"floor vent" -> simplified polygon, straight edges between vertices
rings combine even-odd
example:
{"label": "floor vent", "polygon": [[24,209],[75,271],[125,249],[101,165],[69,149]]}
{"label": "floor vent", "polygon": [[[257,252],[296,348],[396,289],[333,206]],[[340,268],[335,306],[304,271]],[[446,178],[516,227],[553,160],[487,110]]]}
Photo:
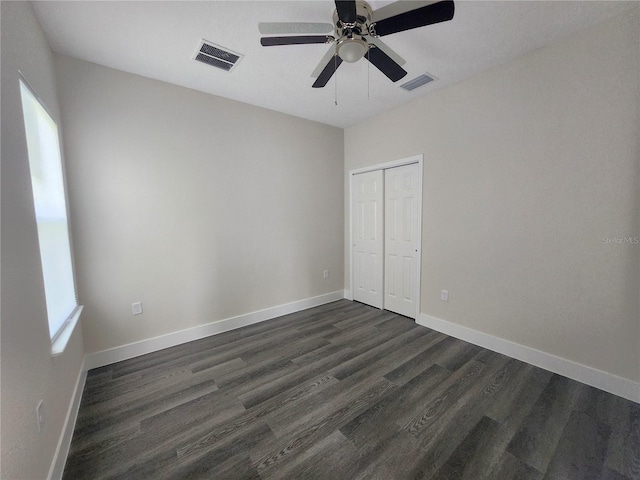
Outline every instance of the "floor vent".
{"label": "floor vent", "polygon": [[430,75],[425,73],[401,85],[400,87],[408,91],[411,91],[419,87],[431,82],[435,80],[435,77],[430,76]]}
{"label": "floor vent", "polygon": [[199,48],[195,55],[194,59],[201,62],[221,69],[227,71],[231,71],[237,64],[242,57],[242,55],[231,51],[225,48],[204,40],[201,43]]}

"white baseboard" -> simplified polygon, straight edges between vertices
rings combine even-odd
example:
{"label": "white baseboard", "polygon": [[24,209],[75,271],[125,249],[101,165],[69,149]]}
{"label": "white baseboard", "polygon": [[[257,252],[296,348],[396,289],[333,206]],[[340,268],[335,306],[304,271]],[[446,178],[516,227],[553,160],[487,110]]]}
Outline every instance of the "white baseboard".
{"label": "white baseboard", "polygon": [[86,362],[86,356],[81,366],[80,370],[72,396],[71,402],[68,409],[63,428],[50,469],[48,476],[48,480],[61,480],[63,475],[65,465],[69,452],[82,396],[83,391],[87,375]]}
{"label": "white baseboard", "polygon": [[353,301],[353,296],[351,290],[346,290],[345,288],[344,293],[344,297],[345,299]]}
{"label": "white baseboard", "polygon": [[635,402],[640,403],[640,384],[630,380],[545,352],[497,337],[441,319],[424,314],[420,314],[416,322],[421,325],[468,342],[525,362],[544,369],[581,382]]}
{"label": "white baseboard", "polygon": [[344,298],[344,290],[334,292],[277,306],[221,320],[137,342],[86,355],[86,370],[92,369],[178,345],[253,324],[321,305]]}

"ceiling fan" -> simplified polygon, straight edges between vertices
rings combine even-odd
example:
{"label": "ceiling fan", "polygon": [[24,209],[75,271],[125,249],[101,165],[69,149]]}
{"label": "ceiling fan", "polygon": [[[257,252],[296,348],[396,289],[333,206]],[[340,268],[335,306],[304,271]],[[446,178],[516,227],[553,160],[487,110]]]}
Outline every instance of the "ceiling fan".
{"label": "ceiling fan", "polygon": [[[259,24],[259,31],[263,34],[280,34],[280,36],[261,37],[261,46],[275,46],[305,44],[331,44],[331,47],[312,74],[316,79],[312,87],[317,88],[324,87],[343,61],[353,63],[364,57],[394,83],[408,74],[402,67],[405,61],[378,38],[383,36],[428,25],[451,20],[454,14],[454,1],[444,0],[396,13],[399,9],[414,2],[398,2],[374,11],[365,0],[335,0],[336,8],[333,15],[333,24],[325,23],[282,23],[264,22]],[[288,35],[304,33],[307,35]]]}

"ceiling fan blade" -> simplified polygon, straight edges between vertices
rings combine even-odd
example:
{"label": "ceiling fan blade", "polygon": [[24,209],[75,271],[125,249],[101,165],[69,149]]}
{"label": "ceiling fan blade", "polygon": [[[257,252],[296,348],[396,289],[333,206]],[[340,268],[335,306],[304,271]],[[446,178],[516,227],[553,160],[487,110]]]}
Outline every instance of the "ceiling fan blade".
{"label": "ceiling fan blade", "polygon": [[450,20],[453,18],[455,9],[453,0],[444,0],[380,20],[373,24],[373,28],[377,36],[382,36],[420,27]]}
{"label": "ceiling fan blade", "polygon": [[264,35],[283,34],[314,34],[329,33],[334,30],[334,26],[329,23],[315,23],[293,22],[260,22],[258,25],[259,32]]}
{"label": "ceiling fan blade", "polygon": [[294,36],[272,37],[262,37],[260,40],[262,46],[278,46],[285,45],[308,44],[321,44],[330,43],[335,40],[333,36],[321,35],[310,35],[306,36]]}
{"label": "ceiling fan blade", "polygon": [[335,0],[336,8],[339,20],[343,23],[355,23],[357,18],[356,7],[356,0]]}
{"label": "ceiling fan blade", "polygon": [[399,80],[405,76],[408,73],[390,57],[379,48],[372,46],[365,57],[392,81],[395,82]]}
{"label": "ceiling fan blade", "polygon": [[317,78],[330,60],[334,58],[333,57],[336,53],[337,44],[335,43],[330,46],[329,49],[320,61],[314,70],[311,75],[312,77]]}
{"label": "ceiling fan blade", "polygon": [[371,37],[368,38],[369,43],[374,45],[385,53],[397,63],[398,65],[403,66],[407,61],[403,58],[383,42],[379,38]]}
{"label": "ceiling fan blade", "polygon": [[371,22],[377,22],[381,20],[393,17],[397,15],[435,3],[441,0],[398,0],[374,10],[371,15]]}
{"label": "ceiling fan blade", "polygon": [[333,75],[342,62],[342,60],[339,56],[334,54],[329,60],[321,72],[312,86],[314,88],[321,88],[325,86]]}

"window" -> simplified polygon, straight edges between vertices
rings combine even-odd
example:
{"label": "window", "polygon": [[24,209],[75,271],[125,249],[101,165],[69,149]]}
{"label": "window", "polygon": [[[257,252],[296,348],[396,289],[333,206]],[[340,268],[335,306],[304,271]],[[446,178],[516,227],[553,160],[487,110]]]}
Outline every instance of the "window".
{"label": "window", "polygon": [[[66,199],[57,125],[24,81],[20,80],[20,85],[32,186],[46,301],[49,330],[53,346],[69,324],[69,330],[74,330],[70,324],[77,321],[81,308],[77,305],[67,218]],[[62,353],[56,351],[52,348],[53,353]]]}

